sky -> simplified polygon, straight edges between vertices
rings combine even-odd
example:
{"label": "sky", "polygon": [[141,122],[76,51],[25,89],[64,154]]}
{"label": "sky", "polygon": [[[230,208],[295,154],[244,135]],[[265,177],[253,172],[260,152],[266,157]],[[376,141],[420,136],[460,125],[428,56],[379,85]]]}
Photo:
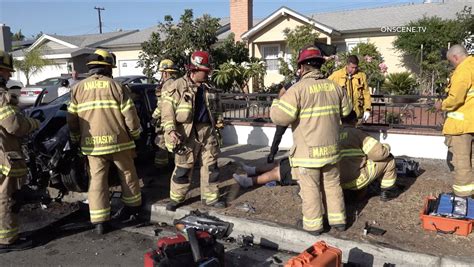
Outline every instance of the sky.
{"label": "sky", "polygon": [[[179,0],[172,1],[168,0],[131,0],[127,1],[95,0],[73,0],[67,1],[51,0],[47,1],[41,0],[32,1],[18,0],[0,0],[0,23],[8,25],[13,33],[20,31],[28,38],[41,32],[46,33],[62,35],[90,34],[99,32],[98,14],[94,7],[98,6],[106,9],[102,13],[103,32],[115,31],[119,29],[126,30],[144,29],[155,25],[162,21],[165,15],[172,15],[176,22],[185,9],[193,9],[194,15],[198,16],[205,14],[220,18],[229,17],[229,6],[230,0],[191,0],[187,1]],[[254,0],[254,18],[264,18],[280,7],[285,6],[303,14],[309,14],[342,10],[365,8],[416,2],[417,4],[423,0],[334,0],[330,1],[310,0]]]}

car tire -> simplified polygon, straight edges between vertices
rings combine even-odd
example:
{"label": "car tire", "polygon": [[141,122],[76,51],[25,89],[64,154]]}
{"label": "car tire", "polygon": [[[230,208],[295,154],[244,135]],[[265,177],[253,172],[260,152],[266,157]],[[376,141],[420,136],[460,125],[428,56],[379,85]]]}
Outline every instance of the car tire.
{"label": "car tire", "polygon": [[68,173],[61,174],[61,180],[65,187],[68,191],[79,192],[88,192],[89,179],[87,174],[85,165],[84,160],[80,157],[74,157],[71,162],[71,167]]}

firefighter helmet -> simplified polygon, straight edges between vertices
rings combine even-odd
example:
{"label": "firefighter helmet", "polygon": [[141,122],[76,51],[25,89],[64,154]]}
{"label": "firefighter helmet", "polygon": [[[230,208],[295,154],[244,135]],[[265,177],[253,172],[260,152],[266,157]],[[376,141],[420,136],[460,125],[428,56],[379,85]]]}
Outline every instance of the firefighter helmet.
{"label": "firefighter helmet", "polygon": [[12,55],[4,51],[0,50],[0,68],[6,69],[7,70],[12,72],[16,71],[13,68],[13,59]]}
{"label": "firefighter helmet", "polygon": [[211,69],[211,62],[209,53],[205,51],[195,51],[191,56],[191,64],[189,65],[189,69],[192,70],[198,70],[205,71],[209,72]]}
{"label": "firefighter helmet", "polygon": [[162,72],[176,72],[177,70],[177,68],[173,61],[169,59],[163,59],[159,64],[159,71]]}
{"label": "firefighter helmet", "polygon": [[102,49],[96,49],[95,52],[89,55],[87,65],[102,65],[111,66],[112,68],[116,68],[116,58],[115,54]]}
{"label": "firefighter helmet", "polygon": [[302,49],[299,54],[297,63],[300,64],[302,64],[310,60],[319,60],[323,62],[325,61],[324,57],[322,56],[321,52],[317,47],[313,46],[309,46],[307,47]]}

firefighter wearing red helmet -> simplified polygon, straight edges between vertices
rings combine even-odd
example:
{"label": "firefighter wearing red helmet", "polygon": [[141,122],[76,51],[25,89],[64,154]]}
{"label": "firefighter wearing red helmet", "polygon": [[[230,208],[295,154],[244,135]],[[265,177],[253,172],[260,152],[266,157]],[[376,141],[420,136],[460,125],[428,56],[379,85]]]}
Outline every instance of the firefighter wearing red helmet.
{"label": "firefighter wearing red helmet", "polygon": [[302,211],[303,215],[302,224],[303,229],[315,235],[319,235],[323,230],[323,199],[321,190],[324,190],[326,205],[326,213],[330,225],[338,230],[344,230],[346,222],[343,195],[340,183],[340,178],[338,166],[339,155],[338,139],[341,116],[347,116],[352,108],[350,102],[342,88],[335,83],[324,78],[320,70],[324,60],[320,50],[313,46],[308,46],[301,50],[298,59],[298,68],[300,72],[300,79],[295,85],[272,104],[270,115],[273,122],[278,125],[284,126],[291,125],[293,132],[293,146],[290,151],[289,159],[292,169],[292,174],[300,184],[300,195],[302,199]]}
{"label": "firefighter wearing red helmet", "polygon": [[175,153],[175,169],[171,178],[170,201],[167,206],[167,210],[174,211],[183,203],[190,186],[194,165],[200,161],[201,165],[200,173],[201,199],[206,205],[224,209],[225,203],[220,200],[218,185],[219,177],[219,171],[217,165],[217,159],[220,151],[218,143],[217,130],[223,127],[222,114],[216,89],[212,87],[208,81],[209,74],[211,70],[211,60],[208,52],[202,51],[196,51],[191,56],[187,74],[172,83],[163,97],[162,110],[162,117],[165,134],[165,139],[168,150]]}

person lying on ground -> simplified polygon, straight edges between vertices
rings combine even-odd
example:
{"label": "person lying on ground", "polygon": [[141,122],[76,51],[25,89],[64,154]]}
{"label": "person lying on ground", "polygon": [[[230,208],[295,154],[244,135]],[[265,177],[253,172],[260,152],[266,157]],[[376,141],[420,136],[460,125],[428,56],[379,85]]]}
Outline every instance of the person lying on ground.
{"label": "person lying on ground", "polygon": [[[343,123],[340,135],[340,146],[342,158],[340,163],[341,183],[341,187],[345,190],[357,191],[364,190],[373,182],[378,179],[381,179],[381,190],[380,197],[382,201],[387,201],[397,197],[400,193],[398,188],[395,184],[397,178],[396,173],[395,159],[390,153],[390,147],[386,144],[381,143],[362,130],[355,128],[357,121],[357,115],[353,110],[348,117],[342,119]],[[276,163],[266,165],[259,167],[250,166],[242,163],[242,167],[246,174],[240,174],[234,173],[233,178],[238,182],[241,187],[247,188],[256,185],[262,185],[274,181],[278,182],[281,186],[291,185],[295,185],[296,181],[292,177],[290,164],[288,158],[284,158]]]}

